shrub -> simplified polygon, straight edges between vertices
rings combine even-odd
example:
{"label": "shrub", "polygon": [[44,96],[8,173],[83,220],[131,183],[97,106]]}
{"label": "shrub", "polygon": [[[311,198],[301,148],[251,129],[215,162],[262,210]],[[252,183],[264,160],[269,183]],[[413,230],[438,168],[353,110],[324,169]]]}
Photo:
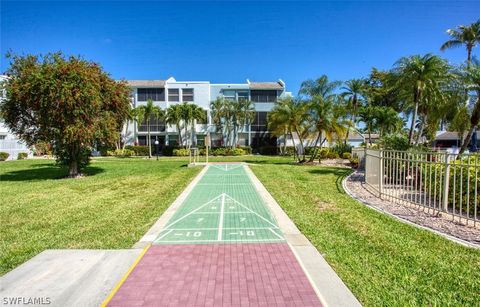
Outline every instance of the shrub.
{"label": "shrub", "polygon": [[340,157],[338,153],[335,151],[329,151],[327,154],[327,159],[338,159]]}
{"label": "shrub", "polygon": [[162,155],[165,156],[173,156],[173,151],[176,149],[182,148],[181,147],[174,145],[169,145],[167,146],[163,146],[161,150]]}
{"label": "shrub", "polygon": [[351,157],[349,160],[351,164],[352,168],[358,168],[359,162],[359,158],[357,157]]}
{"label": "shrub", "polygon": [[173,149],[173,156],[189,156],[190,152],[190,150],[185,148],[179,148],[177,149]]}
{"label": "shrub", "polygon": [[[126,149],[133,151],[135,156],[148,156],[149,154],[148,146],[138,146],[129,145],[125,146],[125,150],[128,150]],[[151,153],[154,154],[154,152]]]}
{"label": "shrub", "polygon": [[341,157],[344,159],[346,159],[350,160],[352,158],[352,154],[348,152],[344,152]]}
{"label": "shrub", "polygon": [[389,134],[385,135],[379,140],[379,144],[382,148],[387,149],[394,150],[398,150],[402,151],[407,150],[410,148],[408,137],[404,134],[398,133],[394,133],[396,134]]}
{"label": "shrub", "polygon": [[52,149],[50,143],[46,142],[39,142],[34,145],[35,150],[34,153],[36,155],[52,155]]}
{"label": "shrub", "polygon": [[8,159],[9,155],[9,153],[5,152],[0,152],[0,161],[4,161]]}
{"label": "shrub", "polygon": [[340,143],[341,144],[337,144],[332,147],[331,150],[337,153],[338,153],[339,157],[340,156],[344,155],[342,154],[347,152],[350,153],[351,153],[352,149],[352,146],[348,144]]}
{"label": "shrub", "polygon": [[123,157],[127,157],[134,156],[135,154],[135,152],[133,150],[124,148],[124,150],[118,149],[111,151],[107,151],[106,155],[109,156]]}
{"label": "shrub", "polygon": [[21,153],[18,153],[17,159],[20,160],[27,159],[28,155],[28,153],[23,152],[19,152]]}
{"label": "shrub", "polygon": [[327,159],[329,154],[330,150],[329,148],[322,148],[318,151],[318,155],[320,160],[325,159]]}
{"label": "shrub", "polygon": [[245,154],[245,153],[244,149],[240,148],[235,148],[232,150],[230,150],[231,155],[236,156],[246,155]]}
{"label": "shrub", "polygon": [[244,149],[245,154],[252,154],[252,148],[249,146],[241,146],[243,147],[238,147],[241,148],[243,151]]}

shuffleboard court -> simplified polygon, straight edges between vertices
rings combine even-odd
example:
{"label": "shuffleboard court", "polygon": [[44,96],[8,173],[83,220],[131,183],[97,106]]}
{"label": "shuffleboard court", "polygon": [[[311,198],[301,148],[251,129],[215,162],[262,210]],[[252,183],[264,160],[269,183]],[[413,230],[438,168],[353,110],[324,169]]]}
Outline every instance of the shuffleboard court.
{"label": "shuffleboard court", "polygon": [[284,242],[284,238],[275,220],[271,215],[247,174],[242,164],[212,164],[202,178],[196,185],[154,242],[156,244],[226,243],[247,242],[251,243],[256,242],[262,243],[277,242]]}

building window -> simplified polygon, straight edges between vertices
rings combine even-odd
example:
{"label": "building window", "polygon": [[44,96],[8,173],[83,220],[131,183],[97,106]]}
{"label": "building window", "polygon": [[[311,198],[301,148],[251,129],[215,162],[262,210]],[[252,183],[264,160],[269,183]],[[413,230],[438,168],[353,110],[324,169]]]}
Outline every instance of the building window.
{"label": "building window", "polygon": [[277,91],[275,90],[252,90],[251,93],[251,98],[252,102],[262,103],[271,102],[277,102]]}
{"label": "building window", "polygon": [[6,135],[0,135],[0,140],[5,140],[6,139]]}
{"label": "building window", "polygon": [[182,89],[182,101],[187,102],[193,102],[194,100],[194,89],[190,88],[191,89]]}
{"label": "building window", "polygon": [[165,89],[163,88],[140,88],[138,89],[137,90],[137,96],[138,94],[137,100],[140,101],[146,101],[150,99],[150,100],[155,101],[165,101]]}
{"label": "building window", "polygon": [[174,102],[178,102],[179,100],[179,89],[168,89],[168,101]]}
{"label": "building window", "polygon": [[237,92],[238,99],[239,101],[242,100],[248,100],[249,98],[249,93],[247,92]]}
{"label": "building window", "polygon": [[257,132],[263,131],[267,131],[267,118],[268,112],[255,112],[254,118],[252,123],[251,126],[251,131],[259,131]]}
{"label": "building window", "polygon": [[[165,124],[163,120],[154,118],[155,117],[151,117],[150,120],[150,131],[153,132],[164,132],[165,130]],[[147,132],[148,130],[148,126],[145,119],[139,126],[138,129],[139,132]]]}

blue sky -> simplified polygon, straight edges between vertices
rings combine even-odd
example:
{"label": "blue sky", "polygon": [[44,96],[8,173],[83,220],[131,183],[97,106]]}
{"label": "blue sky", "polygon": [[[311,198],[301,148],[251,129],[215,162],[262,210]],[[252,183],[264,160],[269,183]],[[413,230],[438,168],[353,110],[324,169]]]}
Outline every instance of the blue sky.
{"label": "blue sky", "polygon": [[[173,76],[178,80],[208,80],[212,82],[245,82],[246,77],[253,81],[268,81],[282,78],[287,84],[287,89],[296,93],[302,80],[326,74],[332,79],[343,80],[365,76],[373,66],[386,70],[401,56],[431,52],[445,57],[454,63],[460,63],[466,57],[464,48],[440,53],[439,46],[448,38],[444,30],[460,24],[471,23],[480,17],[480,2],[439,1],[433,2],[370,2],[366,1],[346,2],[337,1],[333,2],[164,2],[39,2],[1,1],[1,70],[5,71],[9,64],[4,56],[8,49],[18,53],[43,53],[60,50],[67,54],[83,55],[87,59],[99,62],[114,78],[137,79],[163,79]],[[480,55],[480,47],[473,53]]]}

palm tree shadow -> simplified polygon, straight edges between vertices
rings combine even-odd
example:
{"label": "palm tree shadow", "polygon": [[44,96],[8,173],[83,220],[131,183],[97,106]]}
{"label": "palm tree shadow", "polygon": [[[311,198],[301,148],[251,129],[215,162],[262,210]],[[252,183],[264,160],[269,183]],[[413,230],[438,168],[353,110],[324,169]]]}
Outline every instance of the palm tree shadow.
{"label": "palm tree shadow", "polygon": [[343,188],[342,183],[345,177],[349,175],[352,171],[350,169],[340,168],[333,168],[321,167],[323,168],[318,168],[307,171],[313,174],[326,175],[332,175],[336,176],[335,183],[337,189],[340,193],[344,194],[345,192]]}
{"label": "palm tree shadow", "polygon": [[[63,166],[57,166],[50,164],[45,164],[43,165],[36,165],[32,168],[8,172],[0,175],[0,181],[32,181],[47,180],[62,179],[66,179],[68,173],[68,169]],[[82,173],[86,176],[92,176],[104,172],[104,169],[97,167],[89,166],[84,169]]]}

